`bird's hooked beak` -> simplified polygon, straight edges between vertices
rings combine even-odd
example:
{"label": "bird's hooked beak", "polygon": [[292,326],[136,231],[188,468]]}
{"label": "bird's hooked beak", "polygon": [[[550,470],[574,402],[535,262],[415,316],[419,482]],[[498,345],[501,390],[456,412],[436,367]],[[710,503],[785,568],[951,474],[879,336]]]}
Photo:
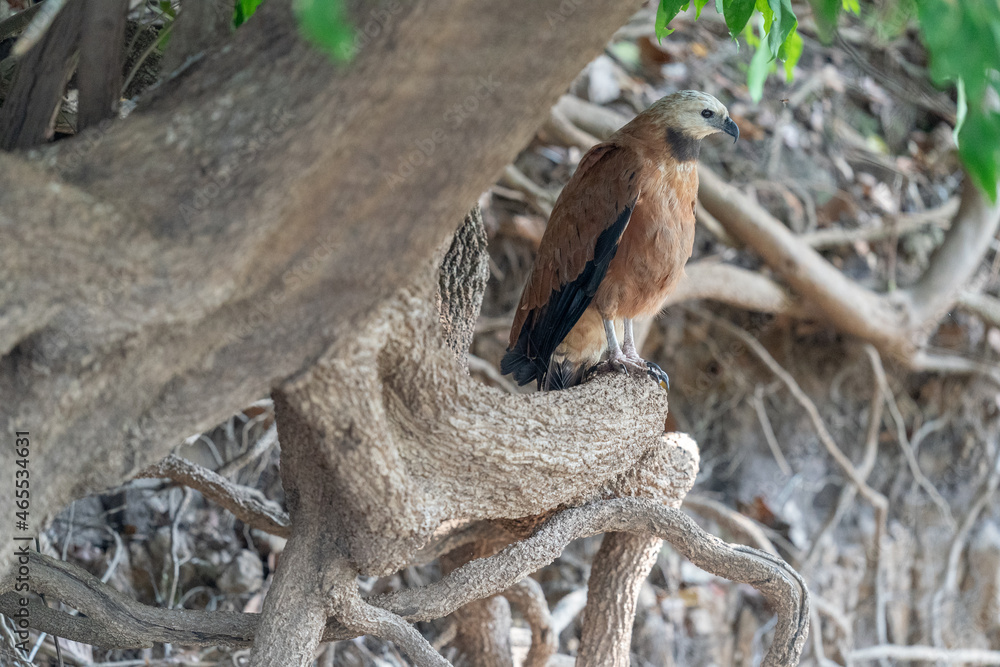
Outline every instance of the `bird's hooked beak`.
{"label": "bird's hooked beak", "polygon": [[730,118],[726,118],[721,129],[727,134],[734,137],[734,144],[739,136],[739,129],[735,122]]}

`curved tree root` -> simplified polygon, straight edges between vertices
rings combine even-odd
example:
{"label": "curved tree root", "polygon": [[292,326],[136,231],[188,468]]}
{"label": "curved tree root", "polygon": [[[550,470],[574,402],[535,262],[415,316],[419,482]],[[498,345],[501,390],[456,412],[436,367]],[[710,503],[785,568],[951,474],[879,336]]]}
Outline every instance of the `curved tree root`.
{"label": "curved tree root", "polygon": [[[749,584],[760,591],[778,615],[774,638],[763,663],[767,667],[796,665],[807,635],[809,614],[808,590],[802,578],[781,559],[749,547],[728,544],[704,531],[682,511],[641,498],[619,498],[595,502],[560,512],[528,539],[510,546],[494,556],[470,562],[440,581],[422,588],[396,592],[374,598],[371,603],[397,613],[408,620],[429,620],[447,615],[473,599],[499,593],[534,571],[552,562],[572,539],[608,532],[627,532],[654,535],[669,542],[695,565],[709,572],[736,582]],[[328,624],[327,631],[335,638],[342,638],[342,630]]]}
{"label": "curved tree root", "polygon": [[412,625],[391,611],[373,606],[361,598],[356,581],[357,571],[344,556],[317,531],[304,531],[290,540],[282,556],[282,562],[265,602],[250,658],[252,667],[284,667],[310,664],[323,639],[323,629],[329,616],[333,616],[354,635],[374,635],[393,642],[420,667],[446,667],[450,665]]}
{"label": "curved tree root", "polygon": [[540,584],[534,579],[527,577],[505,591],[503,595],[513,607],[517,608],[530,626],[532,633],[531,645],[522,667],[545,667],[550,657],[558,651],[558,640],[552,628],[550,611]]}
{"label": "curved tree root", "polygon": [[[778,615],[774,639],[763,664],[770,667],[796,665],[808,632],[808,592],[802,578],[781,559],[749,547],[730,545],[701,530],[684,512],[644,498],[618,498],[590,503],[558,513],[528,539],[511,545],[495,555],[467,563],[437,583],[362,600],[357,593],[353,569],[340,559],[336,568],[324,570],[328,586],[322,608],[333,615],[320,624],[301,597],[282,605],[298,609],[317,636],[309,645],[373,634],[396,642],[415,660],[432,648],[403,627],[408,622],[433,620],[447,615],[474,600],[504,593],[528,574],[554,561],[571,540],[604,532],[628,532],[665,539],[694,564],[711,573],[758,589]],[[63,637],[109,647],[141,647],[156,641],[193,645],[247,646],[259,632],[268,615],[155,609],[131,600],[77,567],[39,554],[31,554],[32,579],[37,591],[66,602],[88,616],[82,619],[51,610],[49,615],[33,608],[33,626]],[[310,574],[308,550],[295,548],[283,558],[288,571],[321,580],[315,573]],[[13,592],[0,596],[0,612],[13,611],[18,604]],[[286,662],[259,662],[254,664],[291,664]],[[270,603],[278,606],[280,594]]]}
{"label": "curved tree root", "polygon": [[580,648],[577,655],[577,667],[628,667],[630,663],[630,645],[639,590],[657,559],[662,543],[659,537],[636,533],[615,533],[607,533],[594,560],[588,585],[588,602],[584,614]]}
{"label": "curved tree root", "polygon": [[[470,602],[452,616],[456,632],[455,638],[449,643],[459,651],[454,663],[459,666],[472,665],[479,667],[513,667],[510,639],[511,621],[510,605],[507,600],[498,595]],[[441,570],[446,574],[472,560],[493,555],[512,541],[514,536],[496,525],[491,533],[471,543],[455,549],[440,558]]]}
{"label": "curved tree root", "polygon": [[[757,587],[778,611],[778,625],[765,665],[794,665],[804,643],[808,593],[800,578],[779,559],[742,547],[733,547],[705,533],[676,508],[693,484],[698,459],[696,444],[684,434],[663,434],[668,399],[658,385],[643,378],[604,376],[564,392],[512,396],[486,387],[467,377],[463,354],[484,284],[481,220],[473,213],[441,253],[447,281],[435,272],[419,275],[373,308],[348,337],[337,338],[313,365],[272,392],[282,452],[281,471],[290,521],[272,511],[270,530],[290,530],[291,536],[260,616],[151,609],[115,592],[78,568],[33,554],[33,589],[64,601],[109,629],[104,646],[144,646],[151,640],[187,644],[253,645],[253,665],[309,665],[320,642],[371,634],[393,641],[419,665],[448,665],[409,622],[441,618],[474,601],[501,595],[535,570],[553,561],[574,538],[612,531],[652,537],[613,537],[638,544],[653,537],[667,539],[693,562],[712,573]],[[554,515],[532,534],[494,554],[495,546],[432,585],[365,600],[358,595],[357,574],[389,574],[413,561],[446,522],[512,520],[544,516],[562,507],[572,507]],[[252,521],[267,513],[257,504],[232,500],[242,492],[200,475],[199,481]],[[94,638],[98,625],[46,616],[59,636]],[[645,572],[609,569],[605,574],[636,591]],[[618,640],[626,642],[633,601],[620,619]],[[0,612],[11,602],[0,597]]]}

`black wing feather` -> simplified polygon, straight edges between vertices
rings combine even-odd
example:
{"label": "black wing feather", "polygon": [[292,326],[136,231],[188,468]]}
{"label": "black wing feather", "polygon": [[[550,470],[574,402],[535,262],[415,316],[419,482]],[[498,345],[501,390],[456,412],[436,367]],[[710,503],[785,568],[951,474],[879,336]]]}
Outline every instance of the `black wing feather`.
{"label": "black wing feather", "polygon": [[599,235],[595,245],[594,258],[587,262],[583,270],[576,279],[564,285],[562,289],[553,291],[547,304],[530,315],[524,324],[514,347],[506,353],[501,362],[501,373],[512,374],[520,386],[536,379],[540,387],[543,383],[551,357],[557,347],[576,324],[593,299],[617,251],[621,237],[631,217],[636,202],[633,198],[619,213],[615,221]]}

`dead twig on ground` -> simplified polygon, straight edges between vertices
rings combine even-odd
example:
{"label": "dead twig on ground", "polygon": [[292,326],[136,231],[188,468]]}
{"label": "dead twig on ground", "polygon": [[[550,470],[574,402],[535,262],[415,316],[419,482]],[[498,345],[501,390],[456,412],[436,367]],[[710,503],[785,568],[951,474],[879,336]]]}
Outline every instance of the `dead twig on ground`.
{"label": "dead twig on ground", "polygon": [[171,523],[170,532],[170,557],[172,568],[172,573],[170,591],[166,601],[167,609],[173,608],[176,598],[179,582],[180,574],[179,543],[179,528],[180,522],[192,496],[190,487],[183,487],[182,496],[174,512]]}
{"label": "dead twig on ground", "polygon": [[812,423],[820,441],[829,454],[862,495],[874,506],[884,511],[888,506],[888,501],[883,495],[870,487],[833,439],[825,425],[814,402],[808,397],[795,380],[773,357],[762,344],[746,332],[727,321],[698,309],[688,310],[731,334],[745,344],[781,381],[800,405],[804,408]]}
{"label": "dead twig on ground", "polygon": [[930,210],[910,213],[902,213],[892,217],[891,224],[853,229],[845,229],[836,227],[803,234],[800,238],[811,247],[818,250],[852,244],[859,241],[876,242],[918,231],[930,225],[936,225],[943,230],[950,228],[950,221],[958,211],[959,201],[958,197],[953,197],[938,207]]}
{"label": "dead twig on ground", "polygon": [[758,418],[765,436],[765,440],[781,471],[787,477],[791,477],[793,473],[791,467],[786,460],[774,433],[771,423],[766,411],[763,398],[763,385],[758,384],[755,389],[751,402]]}
{"label": "dead twig on ground", "polygon": [[905,421],[898,407],[895,396],[890,387],[880,359],[876,354],[873,358],[873,368],[878,385],[883,394],[896,427],[897,441],[903,453],[909,467],[911,474],[916,482],[927,494],[938,508],[942,515],[950,525],[955,525],[949,505],[940,493],[926,477],[920,469],[915,453],[906,434],[906,428]]}
{"label": "dead twig on ground", "polygon": [[934,661],[952,663],[960,663],[984,665],[1000,665],[1000,651],[995,651],[971,649],[947,649],[930,646],[905,646],[884,644],[856,650],[849,653],[847,657],[851,662],[867,662],[885,659],[912,662],[927,662]]}
{"label": "dead twig on ground", "polygon": [[[873,469],[877,458],[878,444],[878,437],[881,430],[884,402],[884,394],[877,380],[876,367],[881,364],[877,351],[868,343],[864,349],[869,359],[876,382],[869,406],[868,421],[864,443],[864,453],[861,463],[856,467],[861,478],[867,480]],[[853,485],[844,487],[833,511],[818,533],[812,539],[812,543],[802,566],[805,571],[811,571],[819,555],[819,549],[826,537],[837,526],[852,503],[858,489]]]}
{"label": "dead twig on ground", "polygon": [[948,552],[948,556],[941,583],[932,600],[932,612],[930,616],[932,628],[932,640],[936,648],[945,647],[944,631],[953,624],[953,609],[949,606],[946,610],[946,603],[954,600],[958,593],[960,559],[970,533],[978,518],[1000,486],[1000,450],[994,453],[994,462],[980,490],[953,538]]}

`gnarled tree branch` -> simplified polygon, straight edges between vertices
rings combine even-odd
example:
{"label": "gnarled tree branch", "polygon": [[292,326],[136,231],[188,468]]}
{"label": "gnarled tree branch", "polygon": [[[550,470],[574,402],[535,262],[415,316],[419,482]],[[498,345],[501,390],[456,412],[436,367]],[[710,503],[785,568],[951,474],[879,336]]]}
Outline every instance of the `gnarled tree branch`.
{"label": "gnarled tree branch", "polygon": [[581,667],[628,667],[630,660],[631,637],[639,591],[656,560],[662,544],[660,537],[639,533],[610,532],[605,535],[600,548],[594,559],[588,584],[588,602],[584,615],[580,646],[577,656],[577,664]]}
{"label": "gnarled tree branch", "polygon": [[[490,558],[470,562],[441,581],[417,590],[402,591],[378,597],[372,602],[413,620],[429,620],[450,612],[467,602],[466,595],[496,594],[556,558],[570,541],[582,537],[607,532],[646,533],[668,541],[682,554],[702,569],[732,580],[749,584],[760,590],[778,614],[775,638],[763,664],[770,666],[796,664],[808,630],[808,592],[802,579],[781,560],[748,547],[729,545],[703,531],[681,511],[646,499],[623,498],[590,503],[558,514],[527,540],[514,544]],[[422,607],[417,611],[418,600]]]}
{"label": "gnarled tree branch", "polygon": [[511,605],[519,610],[531,629],[532,635],[530,648],[522,667],[545,667],[548,663],[549,659],[558,649],[558,638],[553,631],[551,615],[541,585],[529,576],[504,591],[503,595]]}
{"label": "gnarled tree branch", "polygon": [[[428,268],[443,239],[451,235],[462,215],[531,138],[561,91],[637,7],[636,1],[583,3],[566,10],[555,0],[521,0],[495,8],[468,1],[393,3],[393,11],[366,2],[349,3],[354,24],[379,27],[348,66],[337,66],[301,38],[289,0],[276,0],[194,66],[147,95],[130,119],[24,155],[0,154],[0,404],[0,429],[29,431],[44,447],[32,452],[32,475],[47,481],[32,498],[32,515],[43,522],[71,500],[116,485],[160,459],[188,433],[211,428],[283,379],[303,371],[335,341],[348,341],[394,291]],[[0,492],[0,513],[10,514],[13,494]],[[428,43],[462,45],[427,54]],[[12,465],[8,447],[0,450],[0,468]],[[451,113],[471,98],[475,112]],[[0,543],[9,541],[10,525],[0,525]],[[1,553],[0,572],[7,569],[9,553]],[[549,14],[566,21],[552,30]]]}
{"label": "gnarled tree branch", "polygon": [[289,517],[278,504],[268,499],[255,489],[235,484],[214,472],[175,455],[171,454],[160,462],[148,468],[138,475],[139,478],[168,478],[178,483],[199,491],[204,497],[217,503],[249,526],[276,535],[287,538],[291,535]]}

